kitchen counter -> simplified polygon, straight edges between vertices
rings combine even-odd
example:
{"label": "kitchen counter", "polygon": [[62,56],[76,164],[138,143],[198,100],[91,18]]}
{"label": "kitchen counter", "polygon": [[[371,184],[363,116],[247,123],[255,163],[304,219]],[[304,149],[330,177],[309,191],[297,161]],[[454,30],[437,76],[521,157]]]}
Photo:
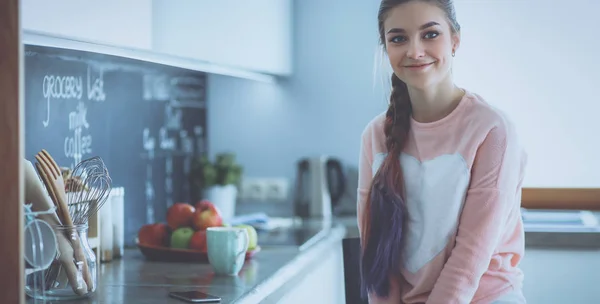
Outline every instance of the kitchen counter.
{"label": "kitchen counter", "polygon": [[[310,224],[312,228],[321,227],[320,231],[309,238],[302,239],[300,244],[283,243],[279,245],[273,244],[262,245],[259,238],[260,251],[252,260],[247,260],[238,276],[231,277],[214,275],[209,263],[175,263],[148,261],[137,248],[127,249],[123,258],[100,264],[98,289],[93,297],[68,303],[108,303],[112,304],[127,303],[185,303],[168,296],[168,291],[196,289],[222,298],[221,303],[275,303],[295,289],[305,277],[318,267],[322,268],[321,264],[328,252],[341,249],[341,241],[345,235],[344,225],[334,224],[324,224],[319,222]],[[335,268],[343,277],[342,268]],[[28,303],[36,303],[32,299],[28,299]]]}

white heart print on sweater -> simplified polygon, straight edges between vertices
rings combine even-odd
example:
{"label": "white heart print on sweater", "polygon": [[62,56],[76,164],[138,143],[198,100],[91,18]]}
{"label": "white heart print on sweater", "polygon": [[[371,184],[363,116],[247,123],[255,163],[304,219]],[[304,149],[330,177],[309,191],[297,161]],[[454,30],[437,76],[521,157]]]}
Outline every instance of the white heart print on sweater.
{"label": "white heart print on sweater", "polygon": [[[458,153],[441,155],[435,158],[422,162],[410,155],[402,153],[400,157],[405,181],[406,193],[407,220],[404,233],[403,262],[405,269],[412,273],[416,273],[424,266],[441,252],[456,233],[459,219],[465,199],[470,179],[470,173],[464,158]],[[372,170],[376,173],[387,154],[383,153],[377,153],[374,158]]]}

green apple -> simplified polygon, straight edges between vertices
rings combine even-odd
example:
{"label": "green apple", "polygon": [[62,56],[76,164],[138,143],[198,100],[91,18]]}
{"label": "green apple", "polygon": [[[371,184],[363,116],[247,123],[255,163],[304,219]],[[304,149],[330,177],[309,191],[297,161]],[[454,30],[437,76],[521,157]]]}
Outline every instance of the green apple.
{"label": "green apple", "polygon": [[258,239],[257,233],[254,227],[249,225],[237,225],[236,227],[240,228],[244,228],[247,230],[249,238],[249,243],[248,250],[254,250],[257,246],[257,237]]}
{"label": "green apple", "polygon": [[170,243],[170,247],[173,248],[187,249],[189,246],[190,241],[195,231],[190,227],[182,227],[173,231],[171,235]]}

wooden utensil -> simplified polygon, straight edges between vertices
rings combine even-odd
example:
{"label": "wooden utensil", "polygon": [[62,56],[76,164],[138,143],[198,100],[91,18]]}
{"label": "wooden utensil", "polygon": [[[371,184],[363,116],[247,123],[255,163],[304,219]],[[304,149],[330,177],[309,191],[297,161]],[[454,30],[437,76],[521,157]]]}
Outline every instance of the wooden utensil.
{"label": "wooden utensil", "polygon": [[[52,200],[57,207],[57,214],[64,226],[73,226],[72,220],[69,214],[64,182],[60,168],[50,155],[46,150],[41,150],[35,157],[37,161],[36,167],[47,189]],[[77,282],[71,282],[74,292],[78,294],[84,294],[94,289],[94,281],[92,280],[85,255],[81,246],[78,234],[74,233],[69,236],[74,253],[75,259],[83,264],[82,269],[84,281],[88,287],[84,290],[80,289]]]}
{"label": "wooden utensil", "polygon": [[[24,169],[25,191],[25,201],[32,204],[32,211],[46,211],[55,206],[48,193],[44,188],[36,173],[32,163],[24,158]],[[59,266],[52,265],[45,274],[44,280],[44,284],[48,289],[54,282],[61,267]],[[61,223],[56,213],[54,212],[51,214],[43,214],[37,216],[52,226],[60,226]],[[57,245],[59,245],[59,252],[65,252],[64,245],[71,247],[70,241],[65,242],[60,239],[65,239],[64,235],[57,235]],[[69,273],[74,274],[70,277],[76,278],[77,269],[73,263],[65,265],[65,270]]]}
{"label": "wooden utensil", "polygon": [[[32,163],[29,161],[24,159],[24,169],[25,191],[25,201],[32,204],[32,211],[45,211],[49,210],[55,205],[51,198],[48,195],[47,191],[44,190],[43,186],[36,173]],[[52,213],[53,214],[44,214],[37,216],[51,225],[62,225],[56,214]]]}

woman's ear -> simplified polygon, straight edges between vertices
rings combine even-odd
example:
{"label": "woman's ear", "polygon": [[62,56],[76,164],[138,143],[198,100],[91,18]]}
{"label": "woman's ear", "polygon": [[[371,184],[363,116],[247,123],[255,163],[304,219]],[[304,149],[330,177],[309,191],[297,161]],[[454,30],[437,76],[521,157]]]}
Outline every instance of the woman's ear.
{"label": "woman's ear", "polygon": [[454,54],[458,49],[460,47],[460,43],[461,37],[460,32],[459,32],[452,34],[452,50]]}

